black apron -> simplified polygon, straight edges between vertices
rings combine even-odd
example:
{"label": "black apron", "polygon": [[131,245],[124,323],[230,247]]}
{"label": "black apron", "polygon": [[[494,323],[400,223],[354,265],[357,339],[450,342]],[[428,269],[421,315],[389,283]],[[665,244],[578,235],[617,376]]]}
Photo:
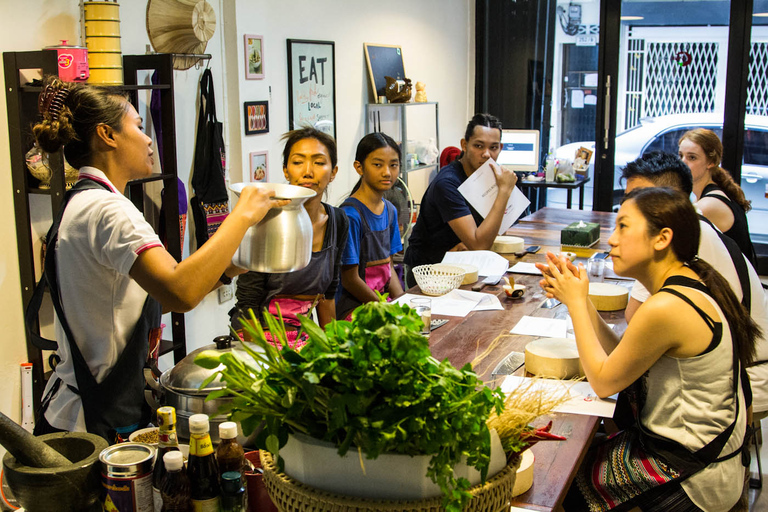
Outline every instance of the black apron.
{"label": "black apron", "polygon": [[[68,340],[77,384],[77,388],[67,385],[71,391],[80,396],[87,431],[101,436],[111,443],[115,442],[118,435],[123,436],[146,425],[151,417],[151,411],[144,397],[145,382],[143,372],[147,359],[150,336],[156,336],[160,327],[161,305],[148,294],[139,318],[131,336],[111,371],[101,383],[97,383],[75,341],[61,305],[55,257],[59,227],[66,207],[73,196],[83,190],[104,188],[111,191],[108,187],[90,179],[82,179],[66,194],[62,206],[47,235],[47,248],[43,275],[26,310],[25,319],[29,335],[38,348],[46,350],[56,350],[58,346],[56,341],[45,339],[35,332],[45,287],[49,287],[54,308]],[[49,403],[63,382],[54,372],[54,376],[57,380],[42,401],[40,413],[44,415]]]}
{"label": "black apron", "polygon": [[[312,253],[310,261],[306,267],[294,272],[268,274],[265,289],[266,293],[259,304],[254,304],[257,316],[262,315],[265,309],[277,317],[277,306],[278,304],[287,326],[299,327],[299,323],[295,318],[296,314],[309,315],[314,307],[324,296],[334,277],[334,268],[338,251],[343,249],[336,246],[338,235],[337,217],[330,206],[324,205],[328,218],[324,238],[323,249]],[[250,315],[245,310],[248,306],[238,304],[238,307],[231,311],[231,326],[237,330],[242,328],[239,318],[249,319]],[[241,286],[241,281],[247,274],[238,278],[238,287]]]}
{"label": "black apron", "polygon": [[[364,213],[365,207],[360,201],[349,198],[342,203],[341,207],[347,206],[352,207],[357,211],[361,219],[361,239],[359,252],[358,273],[360,277],[370,288],[383,294],[388,288],[388,282],[382,286],[377,286],[369,281],[366,276],[366,271],[369,267],[381,265],[390,265],[391,257],[390,253],[391,247],[390,227],[394,221],[396,209],[392,203],[384,199],[385,211],[388,212],[387,225],[384,230],[376,231],[371,230]],[[358,299],[342,287],[337,304],[337,319],[345,319],[350,312],[362,304]]]}

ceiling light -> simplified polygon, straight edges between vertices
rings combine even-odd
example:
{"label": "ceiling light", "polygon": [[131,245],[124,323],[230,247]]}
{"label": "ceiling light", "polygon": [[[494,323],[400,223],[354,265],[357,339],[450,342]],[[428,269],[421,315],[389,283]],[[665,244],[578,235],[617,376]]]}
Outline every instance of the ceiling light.
{"label": "ceiling light", "polygon": [[620,19],[622,21],[633,21],[642,20],[645,18],[642,16],[621,16]]}

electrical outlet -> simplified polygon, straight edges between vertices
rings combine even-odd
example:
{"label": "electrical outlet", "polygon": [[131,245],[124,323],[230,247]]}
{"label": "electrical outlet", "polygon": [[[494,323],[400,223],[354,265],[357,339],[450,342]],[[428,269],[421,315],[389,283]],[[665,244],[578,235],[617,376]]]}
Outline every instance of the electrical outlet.
{"label": "electrical outlet", "polygon": [[233,291],[232,284],[222,284],[218,289],[218,299],[220,304],[222,304],[233,299]]}

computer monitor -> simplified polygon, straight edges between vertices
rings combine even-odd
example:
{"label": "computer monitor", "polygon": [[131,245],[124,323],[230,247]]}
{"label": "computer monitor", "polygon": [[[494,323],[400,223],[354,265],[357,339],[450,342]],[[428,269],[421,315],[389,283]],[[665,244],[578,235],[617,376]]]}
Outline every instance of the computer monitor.
{"label": "computer monitor", "polygon": [[502,145],[502,149],[498,156],[497,163],[510,170],[520,172],[536,172],[540,170],[539,165],[539,130],[521,130],[503,129],[501,139]]}

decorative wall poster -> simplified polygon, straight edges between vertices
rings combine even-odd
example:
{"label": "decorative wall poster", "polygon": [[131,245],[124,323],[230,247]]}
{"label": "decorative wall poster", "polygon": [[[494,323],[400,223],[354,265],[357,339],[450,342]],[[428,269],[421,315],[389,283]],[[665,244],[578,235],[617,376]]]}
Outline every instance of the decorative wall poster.
{"label": "decorative wall poster", "polygon": [[253,183],[264,182],[268,182],[268,151],[260,151],[258,152],[252,152],[249,154],[250,166],[250,176],[248,181]]}
{"label": "decorative wall poster", "polygon": [[306,125],[310,125],[335,137],[336,133],[335,116],[335,55],[334,41],[316,41],[287,39],[289,95],[289,128],[294,129]]}
{"label": "decorative wall poster", "polygon": [[258,35],[244,34],[244,49],[245,61],[246,79],[264,79],[263,48],[263,37]]}
{"label": "decorative wall poster", "polygon": [[259,101],[257,102],[244,102],[244,119],[245,135],[249,135],[265,133],[269,133],[269,126],[268,101]]}

